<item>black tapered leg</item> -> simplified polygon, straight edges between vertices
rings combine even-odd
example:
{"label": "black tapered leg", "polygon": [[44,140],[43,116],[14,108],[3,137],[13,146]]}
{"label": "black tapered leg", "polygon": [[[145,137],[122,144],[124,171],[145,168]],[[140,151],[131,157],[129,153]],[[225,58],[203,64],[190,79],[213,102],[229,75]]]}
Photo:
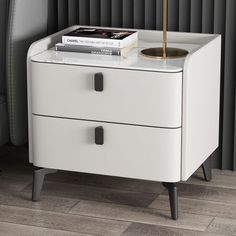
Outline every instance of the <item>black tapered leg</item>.
{"label": "black tapered leg", "polygon": [[211,181],[212,177],[212,170],[211,159],[211,155],[202,165],[203,172],[205,180],[207,181]]}
{"label": "black tapered leg", "polygon": [[45,175],[55,173],[58,171],[54,169],[39,168],[41,169],[38,169],[34,170],[33,179],[32,196],[32,201],[38,201],[40,198],[40,196],[44,180],[45,176]]}
{"label": "black tapered leg", "polygon": [[168,190],[169,196],[170,207],[171,211],[171,215],[172,219],[177,220],[178,216],[178,199],[177,188],[176,183],[171,183],[163,182],[162,185]]}

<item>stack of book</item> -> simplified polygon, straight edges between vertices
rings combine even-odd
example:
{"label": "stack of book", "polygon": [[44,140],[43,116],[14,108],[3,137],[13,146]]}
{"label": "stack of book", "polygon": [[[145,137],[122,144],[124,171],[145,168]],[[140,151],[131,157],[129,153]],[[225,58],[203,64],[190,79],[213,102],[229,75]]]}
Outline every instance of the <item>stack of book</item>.
{"label": "stack of book", "polygon": [[115,55],[122,56],[126,54],[133,48],[137,45],[138,37],[138,31],[131,31],[123,30],[125,31],[97,28],[85,28],[81,27],[77,29],[62,36],[62,43],[55,44],[55,49],[58,51],[74,52],[85,53],[97,54],[108,55]]}

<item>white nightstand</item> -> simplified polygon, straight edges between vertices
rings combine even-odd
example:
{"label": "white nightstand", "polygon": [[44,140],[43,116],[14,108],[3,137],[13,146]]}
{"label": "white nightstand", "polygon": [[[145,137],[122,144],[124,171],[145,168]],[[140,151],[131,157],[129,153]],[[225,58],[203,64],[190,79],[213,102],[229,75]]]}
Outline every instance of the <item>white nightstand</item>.
{"label": "white nightstand", "polygon": [[33,200],[39,199],[43,181],[45,174],[53,173],[56,169],[141,179],[159,181],[169,190],[172,218],[177,220],[177,188],[175,183],[189,178],[197,168],[203,164],[205,179],[210,180],[210,163],[208,158],[218,146],[220,81],[220,66],[221,36],[215,35],[169,32],[169,46],[183,48],[188,50],[189,54],[186,58],[171,60],[150,60],[140,55],[141,48],[161,46],[162,33],[157,31],[139,30],[139,38],[138,47],[132,50],[126,57],[97,55],[63,52],[58,52],[51,48],[60,41],[63,34],[79,26],[74,26],[36,42],[30,47],[28,55],[28,94],[30,163],[42,169],[35,170],[34,175]]}

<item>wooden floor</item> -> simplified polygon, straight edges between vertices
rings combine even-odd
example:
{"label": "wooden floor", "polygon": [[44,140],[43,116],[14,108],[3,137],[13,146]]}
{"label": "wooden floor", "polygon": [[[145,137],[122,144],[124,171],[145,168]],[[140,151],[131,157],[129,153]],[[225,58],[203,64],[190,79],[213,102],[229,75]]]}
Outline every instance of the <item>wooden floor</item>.
{"label": "wooden floor", "polygon": [[163,187],[157,182],[144,181],[69,172],[60,172],[47,177],[43,189],[41,202],[31,202],[32,170],[32,166],[28,164],[26,148],[17,148],[5,147],[0,150],[0,168],[3,172],[0,178],[0,235],[8,236],[14,235],[21,236],[37,235],[42,236],[58,236],[65,235],[72,236],[77,235],[82,236],[96,235],[121,236],[156,236],[160,235],[164,236],[181,235],[191,236],[214,235],[236,235],[236,172],[213,170],[213,181],[209,183],[202,180],[202,173],[199,169],[188,182],[178,184],[179,192],[179,218],[177,222],[170,219],[169,205],[167,193]]}

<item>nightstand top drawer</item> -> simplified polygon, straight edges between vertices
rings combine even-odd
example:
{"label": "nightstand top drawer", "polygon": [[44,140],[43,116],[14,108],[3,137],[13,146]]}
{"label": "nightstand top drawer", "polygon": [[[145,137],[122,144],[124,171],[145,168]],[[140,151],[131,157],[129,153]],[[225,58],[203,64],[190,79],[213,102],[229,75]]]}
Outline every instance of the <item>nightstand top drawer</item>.
{"label": "nightstand top drawer", "polygon": [[41,115],[101,121],[159,127],[170,128],[179,128],[181,124],[182,90],[182,73],[163,73],[127,70],[78,66],[37,63],[33,62],[31,67],[32,89],[32,113]]}

